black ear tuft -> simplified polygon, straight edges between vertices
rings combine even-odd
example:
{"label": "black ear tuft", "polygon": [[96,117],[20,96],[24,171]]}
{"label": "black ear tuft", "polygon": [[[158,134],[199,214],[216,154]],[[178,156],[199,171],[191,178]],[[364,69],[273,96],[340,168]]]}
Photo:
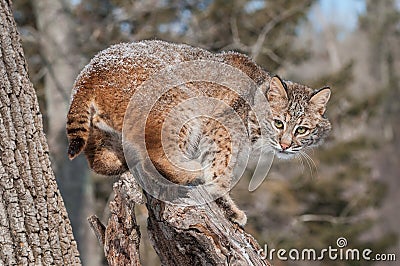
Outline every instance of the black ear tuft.
{"label": "black ear tuft", "polygon": [[317,89],[316,89],[311,93],[310,98],[310,99],[315,95],[321,91],[325,89],[330,89],[330,86],[324,86],[324,87]]}
{"label": "black ear tuft", "polygon": [[269,86],[269,88],[266,94],[267,100],[271,102],[278,100],[278,101],[284,99],[284,100],[288,100],[288,97],[287,90],[284,83],[282,81],[278,76],[274,76],[271,80]]}
{"label": "black ear tuft", "polygon": [[310,99],[310,103],[317,108],[318,112],[322,115],[324,115],[327,103],[329,101],[331,93],[331,91],[329,87],[325,87],[319,90],[318,90],[314,93],[313,94]]}
{"label": "black ear tuft", "polygon": [[281,83],[283,86],[286,92],[287,92],[288,88],[287,89],[287,84],[285,83],[283,79],[281,79],[279,75],[276,74],[272,77],[278,78]]}

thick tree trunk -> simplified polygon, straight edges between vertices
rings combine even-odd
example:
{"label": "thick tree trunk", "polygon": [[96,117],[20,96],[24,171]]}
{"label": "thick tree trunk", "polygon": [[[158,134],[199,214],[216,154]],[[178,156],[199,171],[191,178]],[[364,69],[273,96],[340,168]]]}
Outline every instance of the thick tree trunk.
{"label": "thick tree trunk", "polygon": [[48,148],[43,131],[42,121],[34,89],[28,77],[27,68],[15,22],[13,18],[9,0],[0,0],[0,58],[0,82],[1,86],[0,93],[0,234],[0,265],[80,265],[80,261],[76,243],[73,237],[71,226],[50,165]]}
{"label": "thick tree trunk", "polygon": [[92,266],[101,264],[101,254],[95,239],[89,230],[86,220],[94,208],[94,200],[92,190],[92,184],[88,178],[89,172],[83,155],[72,161],[69,160],[67,154],[66,119],[71,91],[74,81],[80,70],[83,59],[78,47],[76,30],[77,26],[73,19],[67,0],[33,0],[40,38],[41,54],[47,71],[45,77],[46,107],[48,115],[48,131],[47,136],[53,168],[56,174],[58,184],[68,211],[83,263]]}

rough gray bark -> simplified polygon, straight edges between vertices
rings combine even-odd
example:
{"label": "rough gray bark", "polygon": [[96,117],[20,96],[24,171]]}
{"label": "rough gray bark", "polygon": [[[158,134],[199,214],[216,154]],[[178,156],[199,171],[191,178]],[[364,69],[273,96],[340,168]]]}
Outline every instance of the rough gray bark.
{"label": "rough gray bark", "polygon": [[[200,206],[181,207],[167,204],[146,194],[147,200],[146,205],[149,213],[148,222],[148,230],[152,244],[160,258],[162,265],[178,266],[183,265],[270,265],[268,261],[263,259],[264,255],[262,249],[254,238],[237,225],[227,220],[219,206],[214,202]],[[104,251],[108,262],[110,266],[125,265],[140,265],[139,248],[140,232],[136,222],[134,211],[135,204],[140,204],[143,200],[136,182],[131,174],[127,172],[122,175],[120,180],[114,184],[115,199],[110,203],[111,215],[105,227],[96,216],[90,216],[89,221]]]}
{"label": "rough gray bark", "polygon": [[214,202],[200,206],[182,207],[167,204],[147,195],[147,207],[149,212],[148,225],[148,230],[154,247],[163,265],[236,265],[240,266],[245,265],[270,265],[268,261],[263,258],[265,253],[257,251],[263,250],[254,238],[237,225],[227,220],[219,206]]}
{"label": "rough gray bark", "polygon": [[134,209],[136,204],[143,203],[142,195],[132,175],[128,172],[123,174],[122,173],[120,180],[114,184],[114,191],[115,195],[114,200],[109,203],[111,215],[106,226],[104,226],[96,216],[91,216],[88,220],[100,243],[104,250],[105,256],[110,266],[125,265],[135,265],[140,266],[139,246],[140,238],[140,232],[136,222]]}
{"label": "rough gray bark", "polygon": [[73,83],[81,68],[80,66],[84,60],[79,50],[76,31],[77,26],[71,14],[67,0],[34,0],[33,3],[35,11],[41,48],[41,55],[46,69],[45,82],[46,106],[48,117],[48,129],[47,136],[53,168],[56,174],[58,184],[68,211],[83,263],[93,266],[101,264],[101,252],[93,235],[89,230],[86,220],[94,208],[94,200],[92,191],[92,185],[88,177],[89,173],[87,165],[83,156],[70,161],[67,155],[66,119],[71,91]]}
{"label": "rough gray bark", "polygon": [[43,131],[42,120],[39,110],[35,92],[27,74],[27,67],[16,26],[12,14],[10,1],[0,0],[0,106],[0,265],[80,265],[79,255],[67,214],[50,165],[47,143]]}

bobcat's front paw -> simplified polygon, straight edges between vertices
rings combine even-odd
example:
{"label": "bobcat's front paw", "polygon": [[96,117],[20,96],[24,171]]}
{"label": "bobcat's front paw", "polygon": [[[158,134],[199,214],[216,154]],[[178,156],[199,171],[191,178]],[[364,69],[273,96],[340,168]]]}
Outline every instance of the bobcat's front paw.
{"label": "bobcat's front paw", "polygon": [[243,211],[238,208],[229,195],[226,195],[222,197],[217,199],[216,202],[223,210],[225,212],[225,216],[230,220],[235,223],[236,223],[242,227],[246,224],[247,220],[247,216],[246,215]]}
{"label": "bobcat's front paw", "polygon": [[239,210],[235,210],[235,212],[229,217],[231,221],[238,224],[239,226],[244,227],[246,225],[247,221],[247,217],[245,213],[243,211]]}

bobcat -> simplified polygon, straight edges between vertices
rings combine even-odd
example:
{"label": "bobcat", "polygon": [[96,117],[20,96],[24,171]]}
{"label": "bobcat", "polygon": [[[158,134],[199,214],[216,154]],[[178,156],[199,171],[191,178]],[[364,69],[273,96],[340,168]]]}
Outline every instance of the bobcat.
{"label": "bobcat", "polygon": [[[323,116],[331,93],[328,87],[317,90],[292,82],[283,80],[265,71],[245,55],[235,52],[212,53],[203,49],[180,44],[149,40],[131,43],[117,44],[97,54],[78,76],[75,82],[67,122],[67,133],[69,141],[68,155],[71,160],[84,151],[90,166],[95,172],[105,175],[118,175],[128,170],[121,143],[124,117],[130,100],[137,88],[158,71],[179,63],[197,60],[205,60],[225,64],[238,69],[244,73],[259,87],[269,104],[271,110],[257,122],[248,104],[238,95],[222,85],[199,81],[186,82],[183,89],[173,87],[161,97],[147,117],[146,128],[146,146],[150,158],[159,173],[168,180],[178,184],[193,184],[218,180],[210,193],[215,193],[229,189],[232,171],[227,162],[232,159],[232,136],[216,119],[200,118],[185,124],[179,133],[179,140],[173,152],[183,152],[188,160],[197,160],[200,165],[208,165],[208,170],[201,173],[194,171],[185,171],[170,162],[161,142],[161,131],[168,114],[186,99],[195,96],[207,96],[223,101],[237,113],[241,121],[248,124],[247,133],[252,143],[259,143],[272,149],[279,158],[291,158],[306,148],[318,145],[327,135],[331,127],[330,122]],[[246,223],[247,219],[243,211],[239,210],[228,195],[218,198],[217,203],[224,209],[228,218],[242,226]],[[267,132],[267,138],[261,136],[261,128]],[[140,92],[151,95],[151,91]]]}

